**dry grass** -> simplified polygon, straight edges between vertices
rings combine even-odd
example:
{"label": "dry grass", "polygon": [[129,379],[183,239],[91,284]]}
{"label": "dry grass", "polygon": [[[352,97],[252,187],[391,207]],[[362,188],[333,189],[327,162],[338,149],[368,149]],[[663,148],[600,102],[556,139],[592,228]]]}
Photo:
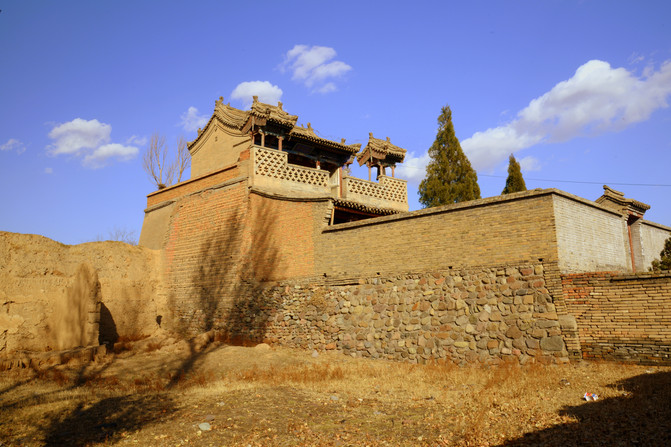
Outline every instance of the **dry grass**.
{"label": "dry grass", "polygon": [[[209,349],[196,359],[185,353],[164,354],[159,350],[84,368],[72,366],[36,372],[14,370],[0,378],[0,441],[3,445],[110,445],[129,442],[141,445],[372,445],[450,445],[473,446],[504,445],[668,445],[671,440],[671,368],[595,363],[562,366],[512,365],[458,367],[449,363],[418,365],[356,359],[336,354],[323,354],[314,359],[308,352],[282,349],[262,350],[253,348],[224,346]],[[585,391],[600,394],[598,402],[585,402],[581,398]],[[197,426],[207,421],[213,429],[202,432]]]}

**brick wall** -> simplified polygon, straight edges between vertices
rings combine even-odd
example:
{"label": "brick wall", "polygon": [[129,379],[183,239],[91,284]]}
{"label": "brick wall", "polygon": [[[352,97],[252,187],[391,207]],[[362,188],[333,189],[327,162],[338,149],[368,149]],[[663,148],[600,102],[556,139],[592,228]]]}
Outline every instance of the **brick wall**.
{"label": "brick wall", "polygon": [[602,271],[609,270],[628,271],[631,267],[631,259],[629,253],[629,242],[627,233],[626,222],[621,215],[589,201],[564,194],[554,196],[554,203],[558,250],[559,254],[559,268],[563,272]]}
{"label": "brick wall", "polygon": [[523,193],[428,209],[405,214],[382,217],[363,221],[336,225],[328,228],[317,242],[317,274],[336,275],[353,275],[365,273],[419,271],[469,266],[547,261],[557,260],[557,256],[552,201],[552,195],[531,191]]}
{"label": "brick wall", "polygon": [[238,165],[233,165],[190,180],[184,181],[164,189],[152,193],[147,196],[147,208],[151,208],[163,202],[181,197],[196,192],[200,191],[206,188],[215,186],[239,176],[241,171]]}
{"label": "brick wall", "polygon": [[250,228],[248,234],[250,238],[249,268],[246,274],[248,279],[262,281],[313,276],[315,269],[315,239],[319,237],[322,227],[326,222],[328,204],[326,200],[289,200],[285,198],[266,195],[253,190],[250,196]]}
{"label": "brick wall", "polygon": [[671,273],[625,275],[615,272],[595,272],[562,275],[563,293],[568,312],[576,317],[583,358],[598,358],[647,363],[652,362],[671,362]]}
{"label": "brick wall", "polygon": [[660,253],[664,246],[665,240],[671,236],[671,228],[658,224],[646,221],[641,221],[638,227],[640,234],[642,249],[642,265],[641,270],[646,270],[650,267],[653,260],[660,258]]}
{"label": "brick wall", "polygon": [[248,199],[246,181],[240,181],[226,186],[209,189],[182,198],[176,203],[170,219],[164,252],[165,270],[169,293],[168,300],[173,313],[168,316],[167,326],[175,330],[192,333],[211,329],[217,322],[226,318],[228,308],[237,295],[243,270],[243,257]]}

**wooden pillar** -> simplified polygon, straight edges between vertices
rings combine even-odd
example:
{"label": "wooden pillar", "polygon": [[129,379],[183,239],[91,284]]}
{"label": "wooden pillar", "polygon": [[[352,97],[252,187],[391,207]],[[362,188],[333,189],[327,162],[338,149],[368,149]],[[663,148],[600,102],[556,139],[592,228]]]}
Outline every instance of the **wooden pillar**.
{"label": "wooden pillar", "polygon": [[265,135],[262,131],[261,133],[261,146],[264,147],[265,147]]}
{"label": "wooden pillar", "polygon": [[392,174],[392,178],[396,177],[395,176],[395,165],[392,165],[391,168]]}
{"label": "wooden pillar", "polygon": [[278,137],[278,150],[281,151],[282,151],[282,147],[283,137]]}
{"label": "wooden pillar", "polygon": [[371,166],[372,165],[368,164],[368,171],[369,181],[371,181]]}

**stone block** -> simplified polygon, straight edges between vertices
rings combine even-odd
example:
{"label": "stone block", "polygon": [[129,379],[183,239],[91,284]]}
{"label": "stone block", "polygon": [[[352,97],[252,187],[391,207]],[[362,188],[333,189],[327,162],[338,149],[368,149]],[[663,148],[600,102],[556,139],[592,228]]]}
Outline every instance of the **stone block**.
{"label": "stone block", "polygon": [[542,350],[547,351],[561,351],[565,349],[564,341],[561,336],[553,336],[549,337],[545,337],[540,340],[540,346]]}

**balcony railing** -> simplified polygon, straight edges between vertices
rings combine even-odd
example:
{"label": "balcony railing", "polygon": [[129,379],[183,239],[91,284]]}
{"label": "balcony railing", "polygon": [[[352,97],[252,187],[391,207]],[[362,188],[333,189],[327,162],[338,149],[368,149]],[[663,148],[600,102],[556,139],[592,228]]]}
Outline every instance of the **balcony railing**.
{"label": "balcony railing", "polygon": [[406,211],[408,210],[407,197],[407,181],[385,176],[379,176],[379,183],[348,176],[343,177],[342,189],[339,187],[338,172],[330,176],[329,171],[288,164],[288,153],[282,151],[253,146],[253,183],[258,186],[268,187],[293,192],[310,193],[324,195],[331,195],[335,198],[340,198],[370,206]]}

